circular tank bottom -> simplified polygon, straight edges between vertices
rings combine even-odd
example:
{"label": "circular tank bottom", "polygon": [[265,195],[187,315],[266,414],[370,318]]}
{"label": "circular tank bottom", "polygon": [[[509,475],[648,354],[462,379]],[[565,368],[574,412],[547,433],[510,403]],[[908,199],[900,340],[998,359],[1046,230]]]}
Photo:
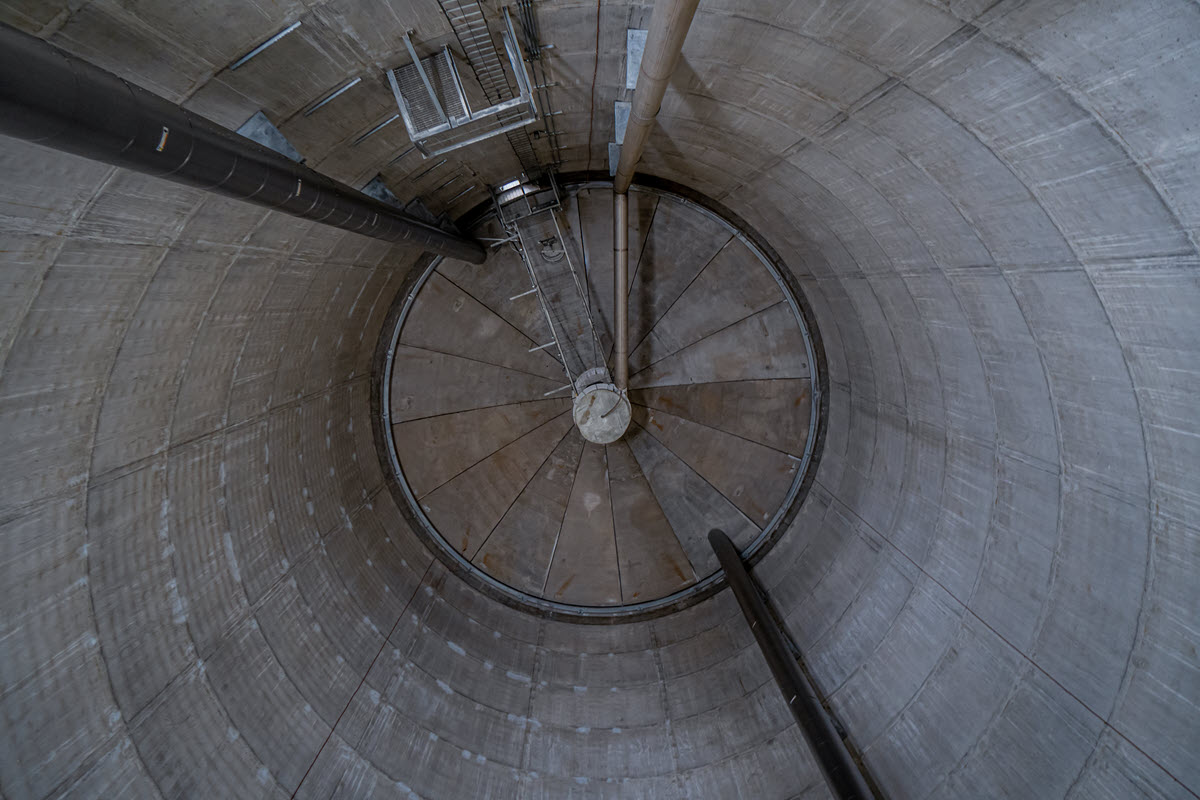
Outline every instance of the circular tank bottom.
{"label": "circular tank bottom", "polygon": [[[580,391],[555,346],[545,307],[561,301],[548,278],[532,293],[530,272],[513,243],[493,249],[484,265],[437,259],[415,269],[398,296],[379,345],[387,350],[377,382],[391,487],[407,516],[444,562],[473,585],[508,604],[551,616],[598,621],[655,615],[683,608],[721,588],[723,579],[706,537],[712,527],[725,529],[747,560],[763,558],[802,500],[821,440],[821,349],[804,299],[780,259],[716,204],[679,187],[641,186],[630,190],[629,385],[627,401],[602,384]],[[567,185],[557,222],[578,278],[561,285],[578,286],[596,332],[598,358],[611,364],[613,320],[611,184],[590,182]],[[497,241],[507,235],[494,213],[476,222],[472,234]],[[596,411],[629,416],[606,426]]]}

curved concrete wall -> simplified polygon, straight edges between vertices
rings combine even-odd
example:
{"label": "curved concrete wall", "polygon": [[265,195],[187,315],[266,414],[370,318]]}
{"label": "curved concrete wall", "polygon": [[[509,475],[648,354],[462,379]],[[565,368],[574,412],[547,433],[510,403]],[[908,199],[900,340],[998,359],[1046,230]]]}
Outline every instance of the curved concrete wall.
{"label": "curved concrete wall", "polygon": [[[816,309],[834,395],[818,482],[792,528],[757,570],[808,654],[812,670],[888,796],[1194,797],[1199,790],[1200,497],[1197,493],[1200,288],[1198,284],[1200,7],[1190,2],[797,2],[704,4],[642,167],[711,194],[745,217],[786,257]],[[0,394],[1,790],[6,797],[78,796],[797,797],[825,792],[727,593],[672,617],[614,628],[539,621],[490,602],[449,576],[406,529],[384,491],[370,436],[366,373],[383,311],[417,255],[7,140],[0,144],[3,275]],[[232,125],[265,106],[322,171],[361,184],[403,148],[402,130],[346,146],[371,113],[301,118],[299,107],[396,48],[371,32],[399,24],[444,25],[435,6],[381,10],[367,3],[262,12],[227,31],[224,5],[185,19],[178,3],[148,3],[138,11],[96,2],[76,12],[46,4],[0,6],[9,19]],[[649,18],[643,6],[539,4],[544,41],[553,42],[569,169],[603,166],[626,28]],[[302,13],[327,59],[298,70],[285,51],[233,75],[219,68]],[[483,181],[516,172],[487,145],[461,159]],[[446,175],[401,160],[389,175],[413,195]]]}

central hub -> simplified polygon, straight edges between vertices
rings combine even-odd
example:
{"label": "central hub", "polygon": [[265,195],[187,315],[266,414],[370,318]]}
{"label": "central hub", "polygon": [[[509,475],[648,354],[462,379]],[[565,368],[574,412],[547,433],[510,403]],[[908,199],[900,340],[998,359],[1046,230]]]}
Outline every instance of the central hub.
{"label": "central hub", "polygon": [[575,423],[585,440],[598,444],[610,444],[621,438],[628,428],[631,418],[631,406],[629,400],[612,384],[594,384],[576,396],[573,405],[573,416]]}
{"label": "central hub", "polygon": [[610,444],[621,438],[628,428],[631,418],[631,406],[627,396],[612,383],[607,368],[597,367],[584,372],[575,382],[576,395],[573,404],[573,417],[576,425],[585,440],[598,444]]}

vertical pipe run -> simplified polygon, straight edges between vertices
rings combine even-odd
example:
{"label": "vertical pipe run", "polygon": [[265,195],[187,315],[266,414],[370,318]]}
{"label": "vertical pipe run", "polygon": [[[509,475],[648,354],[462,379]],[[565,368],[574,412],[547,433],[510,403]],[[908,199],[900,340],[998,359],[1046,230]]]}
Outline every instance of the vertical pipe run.
{"label": "vertical pipe run", "polygon": [[746,620],[751,627],[758,645],[834,796],[842,800],[873,800],[874,796],[818,698],[814,688],[801,670],[745,567],[736,547],[724,532],[714,528],[709,534],[709,539]]}
{"label": "vertical pipe run", "polygon": [[627,391],[629,374],[628,309],[628,193],[617,193],[613,195],[614,247],[614,294],[615,386],[622,392]]}
{"label": "vertical pipe run", "polygon": [[687,33],[700,0],[657,0],[650,22],[629,118],[621,148],[620,157],[614,179],[614,192],[622,194],[627,191],[665,94],[669,80],[677,65]]}
{"label": "vertical pipe run", "polygon": [[626,392],[628,385],[628,202],[627,192],[660,107],[670,78],[676,67],[699,0],[657,0],[652,14],[628,122],[613,183],[614,199],[614,291],[616,387]]}

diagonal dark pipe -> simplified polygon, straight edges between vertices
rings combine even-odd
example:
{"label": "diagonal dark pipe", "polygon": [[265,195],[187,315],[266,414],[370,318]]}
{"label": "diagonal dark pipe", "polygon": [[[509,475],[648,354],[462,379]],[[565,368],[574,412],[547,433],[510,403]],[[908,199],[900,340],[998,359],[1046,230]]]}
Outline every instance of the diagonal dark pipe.
{"label": "diagonal dark pipe", "polygon": [[386,241],[409,244],[446,257],[482,264],[487,250],[477,241],[440,230],[303,166],[28,34],[0,24],[0,133],[89,158],[213,192]]}
{"label": "diagonal dark pipe", "polygon": [[833,795],[840,800],[871,800],[875,797],[820,702],[814,688],[801,670],[786,641],[743,563],[736,547],[726,534],[718,529],[712,529],[708,537],[747,622],[790,709],[811,749]]}

